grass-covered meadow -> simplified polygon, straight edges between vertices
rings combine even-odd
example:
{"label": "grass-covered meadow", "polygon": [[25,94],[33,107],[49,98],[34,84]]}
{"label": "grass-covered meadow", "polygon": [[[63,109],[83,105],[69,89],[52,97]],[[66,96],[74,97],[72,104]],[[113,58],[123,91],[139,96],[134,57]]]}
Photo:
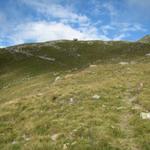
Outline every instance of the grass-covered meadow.
{"label": "grass-covered meadow", "polygon": [[[150,150],[150,119],[144,119],[140,116],[141,112],[150,113],[150,56],[146,55],[150,53],[150,44],[142,43],[114,42],[90,41],[58,41],[58,42],[23,45],[0,50],[0,149],[3,150]],[[47,59],[52,57],[53,60]]]}

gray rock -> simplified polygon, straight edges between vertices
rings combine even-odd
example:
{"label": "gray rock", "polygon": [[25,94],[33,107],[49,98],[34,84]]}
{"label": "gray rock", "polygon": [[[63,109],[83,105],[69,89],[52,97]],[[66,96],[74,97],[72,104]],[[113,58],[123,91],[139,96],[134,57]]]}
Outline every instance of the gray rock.
{"label": "gray rock", "polygon": [[142,119],[149,119],[150,121],[150,112],[146,113],[145,112],[141,112],[140,115]]}
{"label": "gray rock", "polygon": [[122,65],[126,65],[130,63],[126,62],[120,62],[119,64]]}
{"label": "gray rock", "polygon": [[93,99],[100,99],[100,96],[95,94],[95,95],[92,96]]}
{"label": "gray rock", "polygon": [[61,134],[59,133],[57,134],[55,134],[51,136],[51,140],[55,141],[59,138]]}

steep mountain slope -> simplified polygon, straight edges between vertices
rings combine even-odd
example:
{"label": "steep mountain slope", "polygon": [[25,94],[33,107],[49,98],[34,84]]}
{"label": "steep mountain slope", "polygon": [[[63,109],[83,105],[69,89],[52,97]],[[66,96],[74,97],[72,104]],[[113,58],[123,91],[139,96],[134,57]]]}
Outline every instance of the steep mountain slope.
{"label": "steep mountain slope", "polygon": [[[1,53],[1,65],[2,65],[4,70],[4,66],[10,66],[10,68],[14,68],[13,67],[9,65],[14,65],[15,69],[16,67],[21,68],[26,66],[27,69],[31,68],[31,72],[33,72],[34,67],[35,68],[35,72],[39,72],[48,70],[49,71],[53,69],[49,67],[51,66],[54,69],[62,70],[67,69],[71,69],[76,67],[80,68],[81,67],[88,66],[88,64],[98,61],[105,63],[110,62],[106,60],[110,60],[114,58],[113,62],[123,59],[133,59],[144,55],[149,52],[149,45],[147,44],[141,43],[137,43],[115,42],[108,42],[96,41],[92,42],[92,41],[87,42],[79,41],[78,42],[72,41],[57,41],[55,42],[51,42],[36,44],[22,45],[8,48],[7,51],[2,51],[0,52],[4,54],[2,55]],[[36,67],[40,67],[38,68],[36,70]]]}
{"label": "steep mountain slope", "polygon": [[[0,74],[13,72],[14,78],[16,74],[19,81],[19,77],[26,76],[32,76],[46,72],[64,71],[84,68],[88,66],[92,63],[96,63],[97,61],[103,63],[117,63],[120,61],[132,61],[132,60],[142,56],[149,52],[149,45],[141,43],[114,42],[90,41],[85,42],[81,41],[55,41],[51,42],[43,43],[36,44],[22,45],[11,47],[7,49],[0,51]],[[10,76],[10,80],[12,80],[13,76]]]}
{"label": "steep mountain slope", "polygon": [[12,47],[0,50],[0,149],[9,150],[13,149],[34,150],[52,149],[59,150],[65,149],[76,150],[125,150],[129,149],[134,150],[148,150],[150,143],[150,123],[148,119],[143,120],[140,116],[142,112],[146,113],[150,111],[150,59],[150,44],[142,43],[114,42],[90,41],[54,41],[45,43],[22,45]]}

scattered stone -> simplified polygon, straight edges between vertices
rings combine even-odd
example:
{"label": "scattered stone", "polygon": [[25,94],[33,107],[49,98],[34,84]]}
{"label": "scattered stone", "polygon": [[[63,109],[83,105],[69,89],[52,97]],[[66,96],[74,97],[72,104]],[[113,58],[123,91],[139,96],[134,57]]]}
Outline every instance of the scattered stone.
{"label": "scattered stone", "polygon": [[51,138],[54,142],[55,141],[59,138],[61,134],[59,133],[57,134],[55,134],[51,136]]}
{"label": "scattered stone", "polygon": [[115,129],[115,126],[111,125],[111,128],[114,129]]}
{"label": "scattered stone", "polygon": [[77,132],[78,130],[79,129],[74,129],[73,132]]}
{"label": "scattered stone", "polygon": [[119,64],[122,65],[126,65],[130,63],[126,62],[120,62]]}
{"label": "scattered stone", "polygon": [[74,101],[74,99],[72,98],[70,98],[70,102],[73,103]]}
{"label": "scattered stone", "polygon": [[12,143],[13,145],[18,143],[16,142],[18,141],[13,141]]}
{"label": "scattered stone", "polygon": [[37,96],[42,96],[43,94],[42,93],[38,93]]}
{"label": "scattered stone", "polygon": [[24,134],[22,137],[23,137],[25,141],[29,141],[31,139]]}
{"label": "scattered stone", "polygon": [[72,143],[71,144],[72,146],[77,144],[77,142],[75,141]]}
{"label": "scattered stone", "polygon": [[31,139],[29,138],[25,138],[26,141],[29,141]]}
{"label": "scattered stone", "polygon": [[100,96],[99,95],[95,95],[91,98],[96,99],[100,99]]}
{"label": "scattered stone", "polygon": [[142,83],[140,83],[137,88],[137,92],[140,93],[142,90],[144,86],[144,84]]}
{"label": "scattered stone", "polygon": [[59,76],[55,78],[55,82],[56,81],[60,80],[60,76]]}
{"label": "scattered stone", "polygon": [[44,60],[53,61],[55,61],[55,58],[51,58],[44,56],[36,56]]}
{"label": "scattered stone", "polygon": [[74,104],[75,102],[76,101],[72,98],[69,99],[70,104]]}
{"label": "scattered stone", "polygon": [[127,109],[125,107],[119,107],[115,108],[118,110]]}
{"label": "scattered stone", "polygon": [[82,55],[78,54],[76,55],[79,57]]}
{"label": "scattered stone", "polygon": [[142,119],[150,119],[150,112],[146,113],[145,112],[141,112],[140,115]]}
{"label": "scattered stone", "polygon": [[91,68],[98,66],[96,65],[90,65]]}
{"label": "scattered stone", "polygon": [[150,56],[150,53],[149,53],[147,54],[146,55],[146,56]]}

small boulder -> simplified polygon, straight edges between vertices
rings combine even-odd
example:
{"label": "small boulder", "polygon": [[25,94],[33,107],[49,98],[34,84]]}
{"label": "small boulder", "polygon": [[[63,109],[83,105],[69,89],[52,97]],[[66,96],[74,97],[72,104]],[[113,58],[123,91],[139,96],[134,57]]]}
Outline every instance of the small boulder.
{"label": "small boulder", "polygon": [[73,103],[74,101],[74,99],[72,98],[70,98],[70,103]]}
{"label": "small boulder", "polygon": [[149,53],[144,56],[150,56],[150,53]]}
{"label": "small boulder", "polygon": [[13,145],[18,143],[16,142],[18,141],[13,141],[12,143]]}
{"label": "small boulder", "polygon": [[55,134],[51,136],[51,140],[55,141],[59,138],[61,134],[59,133],[57,134]]}
{"label": "small boulder", "polygon": [[93,68],[97,66],[98,65],[90,65],[90,68]]}
{"label": "small boulder", "polygon": [[77,142],[75,141],[72,143],[71,144],[72,146],[77,144]]}
{"label": "small boulder", "polygon": [[149,119],[150,121],[150,112],[146,113],[145,112],[141,112],[140,115],[142,119]]}
{"label": "small boulder", "polygon": [[56,81],[60,80],[60,76],[58,76],[55,78],[55,82]]}
{"label": "small boulder", "polygon": [[42,93],[38,93],[37,96],[42,96],[43,94]]}
{"label": "small boulder", "polygon": [[75,99],[74,98],[70,98],[69,101],[69,102],[71,105],[75,103]]}
{"label": "small boulder", "polygon": [[120,110],[126,109],[126,107],[118,107],[115,109]]}
{"label": "small boulder", "polygon": [[100,99],[100,96],[95,94],[95,95],[92,96],[93,99]]}
{"label": "small boulder", "polygon": [[126,65],[130,63],[126,62],[120,62],[119,64],[122,65]]}
{"label": "small boulder", "polygon": [[29,141],[30,140],[29,136],[28,138],[25,134],[22,136],[25,141]]}

